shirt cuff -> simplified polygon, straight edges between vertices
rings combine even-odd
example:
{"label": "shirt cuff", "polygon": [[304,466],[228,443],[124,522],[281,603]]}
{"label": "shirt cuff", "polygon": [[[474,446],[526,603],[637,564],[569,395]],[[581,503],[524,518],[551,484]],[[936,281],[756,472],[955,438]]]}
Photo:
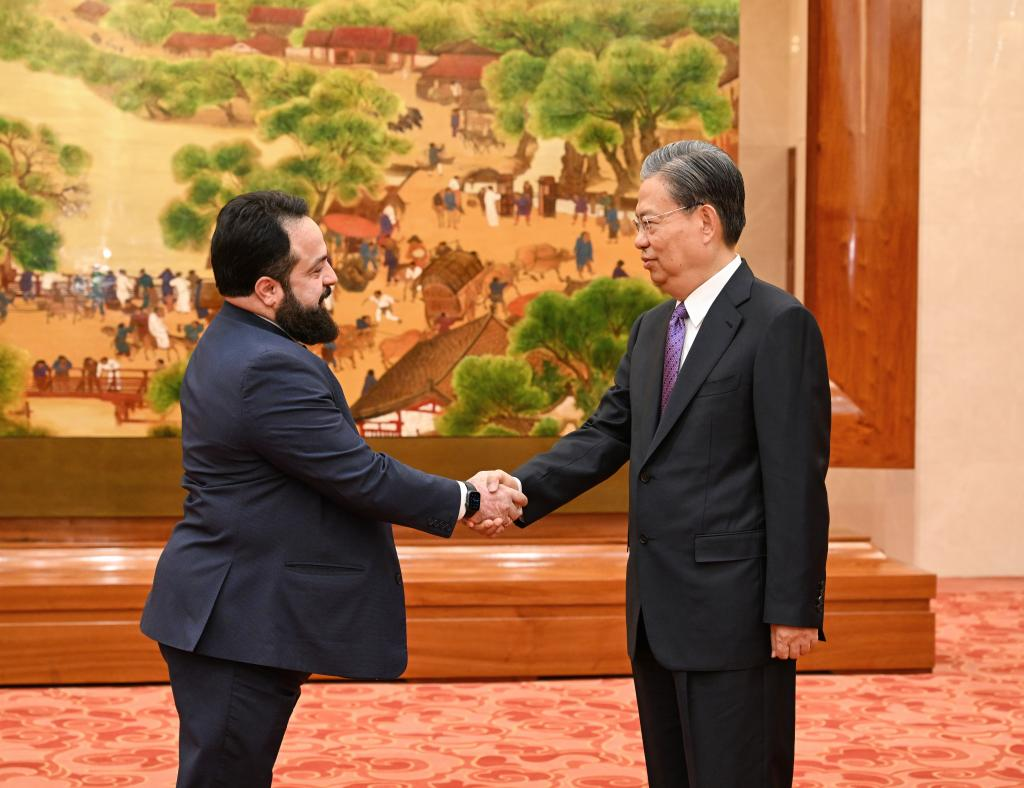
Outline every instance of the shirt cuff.
{"label": "shirt cuff", "polygon": [[523,491],[523,486],[521,480],[518,478],[513,476],[511,477],[516,484],[518,488],[518,490],[521,494]]}
{"label": "shirt cuff", "polygon": [[465,515],[466,509],[467,487],[463,481],[456,481],[460,489],[460,505],[457,520],[462,520]]}

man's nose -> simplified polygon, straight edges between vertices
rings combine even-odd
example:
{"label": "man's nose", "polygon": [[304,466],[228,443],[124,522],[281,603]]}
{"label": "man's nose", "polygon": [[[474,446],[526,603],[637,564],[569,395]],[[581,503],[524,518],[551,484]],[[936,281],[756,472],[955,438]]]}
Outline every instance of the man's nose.
{"label": "man's nose", "polygon": [[338,281],[336,273],[332,266],[325,266],[325,275],[322,283],[326,286],[334,286]]}

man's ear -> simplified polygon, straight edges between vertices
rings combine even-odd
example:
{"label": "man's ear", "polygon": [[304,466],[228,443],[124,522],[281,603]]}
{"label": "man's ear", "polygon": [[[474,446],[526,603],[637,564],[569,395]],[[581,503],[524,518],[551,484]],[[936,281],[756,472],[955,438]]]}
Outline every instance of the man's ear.
{"label": "man's ear", "polygon": [[700,225],[699,230],[704,243],[710,243],[716,234],[720,236],[722,233],[722,224],[716,210],[713,205],[706,203],[700,206],[698,210],[699,212]]}
{"label": "man's ear", "polygon": [[284,299],[284,292],[283,288],[279,282],[271,277],[263,276],[258,279],[254,287],[254,294],[267,308],[276,309]]}

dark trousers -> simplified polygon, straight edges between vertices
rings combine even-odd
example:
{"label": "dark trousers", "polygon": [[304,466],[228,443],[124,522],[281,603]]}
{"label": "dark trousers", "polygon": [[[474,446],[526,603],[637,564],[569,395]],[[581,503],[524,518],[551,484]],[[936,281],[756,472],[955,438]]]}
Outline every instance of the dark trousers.
{"label": "dark trousers", "polygon": [[169,669],[172,691],[179,718],[179,767],[176,788],[260,788],[271,785],[273,768],[290,716],[299,697],[301,685],[310,677],[307,673],[235,662],[183,651],[161,644],[160,649]]}
{"label": "dark trousers", "polygon": [[767,665],[746,670],[671,672],[660,665],[651,652],[641,616],[633,672],[650,788],[789,788],[792,784],[795,731],[795,660],[773,660]]}

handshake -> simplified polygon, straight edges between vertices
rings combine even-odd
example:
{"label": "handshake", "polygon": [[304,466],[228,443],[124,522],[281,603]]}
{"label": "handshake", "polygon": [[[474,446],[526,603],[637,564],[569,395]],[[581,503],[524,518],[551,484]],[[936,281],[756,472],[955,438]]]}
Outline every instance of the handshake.
{"label": "handshake", "polygon": [[521,516],[523,507],[527,505],[527,498],[521,491],[519,481],[503,470],[479,471],[468,480],[480,494],[480,507],[478,511],[462,521],[470,528],[481,534],[492,537],[499,535],[505,528]]}

